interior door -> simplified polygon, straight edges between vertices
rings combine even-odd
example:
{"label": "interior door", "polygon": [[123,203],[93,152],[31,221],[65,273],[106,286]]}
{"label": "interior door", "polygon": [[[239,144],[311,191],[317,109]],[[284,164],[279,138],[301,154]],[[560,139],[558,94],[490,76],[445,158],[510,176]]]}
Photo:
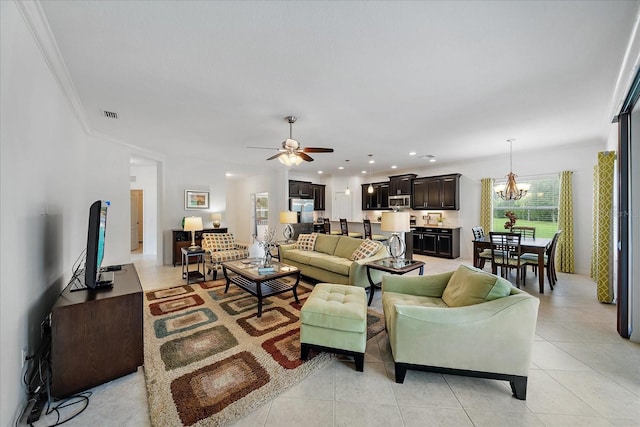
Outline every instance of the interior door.
{"label": "interior door", "polygon": [[139,249],[138,224],[138,195],[134,190],[130,190],[130,214],[131,232],[130,239],[131,251],[135,251]]}
{"label": "interior door", "polygon": [[334,204],[332,210],[332,219],[337,220],[340,218],[347,218],[348,221],[352,218],[352,214],[351,197],[343,192],[336,192],[334,198]]}

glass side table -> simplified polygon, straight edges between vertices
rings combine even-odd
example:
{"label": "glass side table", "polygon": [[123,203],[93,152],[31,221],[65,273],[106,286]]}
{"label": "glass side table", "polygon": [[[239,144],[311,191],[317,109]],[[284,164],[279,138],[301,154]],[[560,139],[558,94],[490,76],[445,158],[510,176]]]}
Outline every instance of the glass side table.
{"label": "glass side table", "polygon": [[372,301],[374,293],[376,287],[381,287],[381,283],[374,283],[370,273],[373,270],[377,270],[396,275],[403,275],[414,270],[419,269],[419,275],[423,275],[425,262],[421,261],[401,258],[396,259],[389,257],[370,262],[366,264],[367,277],[370,284],[370,291],[368,305],[370,305]]}
{"label": "glass side table", "polygon": [[[199,280],[205,281],[205,266],[204,259],[205,251],[201,248],[191,249],[188,247],[181,248],[182,258],[182,277],[187,280],[187,284],[191,283],[192,279],[195,282]],[[196,270],[192,271],[189,269],[192,258],[195,258]]]}

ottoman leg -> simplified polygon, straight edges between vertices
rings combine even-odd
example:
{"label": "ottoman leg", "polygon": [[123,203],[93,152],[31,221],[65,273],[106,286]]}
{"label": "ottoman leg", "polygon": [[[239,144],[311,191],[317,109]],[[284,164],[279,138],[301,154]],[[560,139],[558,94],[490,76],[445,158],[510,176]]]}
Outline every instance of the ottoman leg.
{"label": "ottoman leg", "polygon": [[303,360],[307,360],[309,354],[310,348],[309,344],[301,343],[301,359]]}
{"label": "ottoman leg", "polygon": [[359,372],[363,372],[364,362],[364,355],[363,353],[359,353],[354,355],[355,364],[356,366],[356,370]]}

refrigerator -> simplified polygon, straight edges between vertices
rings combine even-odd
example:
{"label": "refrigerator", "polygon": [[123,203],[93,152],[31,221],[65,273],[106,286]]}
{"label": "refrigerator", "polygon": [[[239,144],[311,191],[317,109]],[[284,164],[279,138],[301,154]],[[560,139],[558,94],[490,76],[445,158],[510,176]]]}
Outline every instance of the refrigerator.
{"label": "refrigerator", "polygon": [[314,203],[314,199],[289,198],[289,205],[290,211],[298,212],[298,223],[313,223]]}

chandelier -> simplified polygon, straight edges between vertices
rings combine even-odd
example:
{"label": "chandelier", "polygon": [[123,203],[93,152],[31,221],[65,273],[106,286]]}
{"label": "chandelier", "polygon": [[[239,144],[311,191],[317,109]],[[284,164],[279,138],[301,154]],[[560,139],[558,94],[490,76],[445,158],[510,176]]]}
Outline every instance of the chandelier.
{"label": "chandelier", "polygon": [[526,183],[516,184],[516,176],[512,171],[512,145],[513,139],[509,139],[510,153],[510,173],[505,177],[507,178],[506,183],[494,186],[494,191],[504,200],[518,200],[525,196],[530,188],[530,184]]}

